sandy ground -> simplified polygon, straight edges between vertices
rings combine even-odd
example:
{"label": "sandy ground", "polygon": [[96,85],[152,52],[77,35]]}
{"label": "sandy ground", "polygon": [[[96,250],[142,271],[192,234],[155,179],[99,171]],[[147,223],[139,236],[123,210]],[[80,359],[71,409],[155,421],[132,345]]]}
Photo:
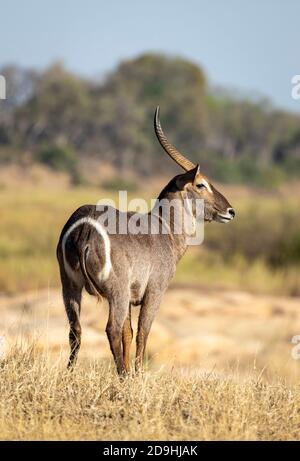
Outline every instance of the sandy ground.
{"label": "sandy ground", "polygon": [[[167,291],[151,331],[148,346],[148,361],[152,367],[169,367],[178,366],[191,370],[212,370],[221,374],[238,368],[239,372],[246,372],[255,369],[269,376],[279,375],[296,382],[300,377],[300,360],[293,359],[291,354],[293,346],[291,340],[294,335],[300,335],[300,298],[259,296],[237,291],[205,291],[201,289],[173,286]],[[68,354],[68,326],[59,289],[51,289],[10,297],[4,296],[0,297],[0,329],[2,354],[17,341],[35,338],[39,346],[46,347],[53,353]],[[110,358],[110,352],[105,332],[108,311],[106,303],[100,303],[86,294],[83,299],[82,312],[83,341],[80,353],[80,360],[91,358]],[[133,307],[133,322],[135,330],[139,307]],[[133,343],[132,353],[135,348]]]}

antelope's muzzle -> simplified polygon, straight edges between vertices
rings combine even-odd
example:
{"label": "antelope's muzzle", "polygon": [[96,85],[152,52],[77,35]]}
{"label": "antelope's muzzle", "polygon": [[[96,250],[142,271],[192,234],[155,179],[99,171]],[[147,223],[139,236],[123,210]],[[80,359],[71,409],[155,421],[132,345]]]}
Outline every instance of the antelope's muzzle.
{"label": "antelope's muzzle", "polygon": [[217,221],[221,223],[226,223],[232,220],[235,216],[235,210],[232,208],[227,208],[226,213],[218,213],[216,218],[216,222]]}

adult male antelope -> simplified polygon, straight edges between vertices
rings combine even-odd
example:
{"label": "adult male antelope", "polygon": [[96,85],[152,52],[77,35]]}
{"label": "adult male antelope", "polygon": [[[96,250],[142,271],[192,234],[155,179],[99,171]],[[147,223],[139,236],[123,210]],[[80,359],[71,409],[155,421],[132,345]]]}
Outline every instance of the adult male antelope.
{"label": "adult male antelope", "polygon": [[[227,200],[200,171],[199,166],[192,163],[170,144],[162,130],[159,119],[159,107],[155,111],[154,126],[157,138],[166,152],[186,172],[176,176],[164,187],[157,200],[159,212],[156,216],[161,225],[159,233],[152,233],[149,227],[147,232],[122,234],[118,232],[114,233],[106,229],[103,220],[108,211],[114,211],[118,222],[125,217],[126,221],[138,215],[134,213],[124,213],[109,207],[99,211],[95,205],[83,205],[73,213],[62,230],[57,249],[57,255],[59,263],[64,303],[70,325],[69,341],[71,350],[68,366],[72,366],[76,360],[81,340],[80,312],[81,308],[81,297],[83,286],[90,295],[107,298],[109,305],[109,317],[106,330],[118,373],[123,374],[129,371],[129,351],[133,336],[131,321],[131,305],[141,305],[138,322],[136,358],[135,365],[137,371],[141,369],[147,340],[150,329],[163,295],[175,271],[177,263],[186,250],[188,243],[187,235],[184,229],[180,233],[175,232],[175,216],[182,214],[186,198],[193,199],[202,199],[204,204],[204,220],[224,223],[233,219],[235,212]],[[161,210],[171,201],[175,205],[170,214],[170,222],[164,226]],[[154,214],[152,209],[148,214],[140,215],[137,217],[147,225]],[[190,210],[193,219],[195,210],[193,205]]]}

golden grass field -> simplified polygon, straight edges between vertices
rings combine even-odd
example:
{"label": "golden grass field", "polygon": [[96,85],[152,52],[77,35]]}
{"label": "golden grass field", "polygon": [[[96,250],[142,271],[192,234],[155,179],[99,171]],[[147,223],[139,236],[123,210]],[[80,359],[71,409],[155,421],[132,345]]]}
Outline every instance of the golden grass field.
{"label": "golden grass field", "polygon": [[[68,326],[59,289],[55,247],[61,227],[72,210],[82,203],[94,203],[108,193],[94,188],[29,187],[3,187],[0,191],[1,230],[0,241],[0,369],[0,440],[76,439],[81,440],[275,440],[300,439],[300,361],[292,358],[291,337],[300,334],[299,267],[293,267],[272,272],[259,258],[250,264],[238,257],[228,262],[203,246],[188,251],[179,266],[176,278],[165,296],[150,334],[145,373],[141,376],[131,375],[121,383],[115,373],[105,332],[108,307],[85,294],[83,301],[82,313],[83,341],[77,366],[72,374],[65,370],[68,354]],[[226,192],[243,218],[259,199],[263,216],[275,217],[287,193],[257,195],[246,189],[227,187]],[[216,232],[230,239],[232,228],[211,225],[207,232],[207,240]],[[289,208],[297,211],[296,199],[290,198]],[[134,327],[139,308],[133,308]],[[152,196],[146,189],[143,196]]]}
{"label": "golden grass field", "polygon": [[[189,289],[174,286],[167,292],[150,334],[145,375],[141,376],[130,375],[123,383],[116,376],[104,330],[107,317],[107,306],[85,295],[82,312],[83,342],[77,366],[72,374],[66,370],[68,351],[68,327],[59,290],[44,290],[1,299],[1,316],[0,325],[6,348],[0,363],[0,438],[19,440],[69,439],[90,440],[182,440],[194,439],[201,440],[250,440],[300,439],[300,361],[292,359],[291,337],[300,333],[299,298],[252,295],[245,292]],[[135,307],[134,326],[138,309]]]}
{"label": "golden grass field", "polygon": [[187,374],[175,369],[171,372],[148,372],[143,376],[127,378],[123,383],[119,381],[108,365],[97,362],[85,363],[72,374],[63,369],[60,360],[52,364],[46,354],[37,353],[34,348],[23,352],[15,349],[1,365],[1,385],[0,414],[1,438],[13,440],[161,440],[277,440],[298,439],[300,420],[299,410],[300,398],[298,386],[288,387],[282,380],[270,385],[253,376],[243,380],[237,375],[220,377],[213,373]]}

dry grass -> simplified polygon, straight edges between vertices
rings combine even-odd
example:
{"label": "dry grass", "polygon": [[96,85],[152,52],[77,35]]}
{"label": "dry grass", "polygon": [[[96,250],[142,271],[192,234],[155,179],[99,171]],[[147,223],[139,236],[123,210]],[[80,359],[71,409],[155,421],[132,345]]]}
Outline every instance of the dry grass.
{"label": "dry grass", "polygon": [[0,385],[0,417],[1,439],[26,440],[56,439],[105,440],[196,440],[238,440],[253,439],[257,440],[298,439],[300,428],[300,386],[288,387],[283,382],[263,383],[259,377],[254,375],[241,379],[236,373],[229,378],[217,376],[213,373],[199,374],[177,372],[148,372],[143,376],[131,376],[121,383],[108,365],[93,361],[83,367],[77,367],[73,373],[67,372],[60,359],[53,362],[46,353],[38,350],[33,346],[12,349],[5,360],[1,362]]}
{"label": "dry grass", "polygon": [[[300,333],[299,313],[299,298],[260,296],[240,292],[204,291],[192,289],[175,288],[167,292],[150,335],[145,376],[131,376],[122,383],[116,377],[107,340],[104,331],[107,315],[107,307],[97,304],[92,297],[85,297],[82,310],[83,341],[78,363],[72,374],[65,370],[68,352],[68,327],[60,294],[57,290],[23,294],[15,297],[0,297],[0,330],[7,342],[7,350],[0,362],[0,439],[31,440],[57,439],[146,440],[156,439],[245,440],[300,439],[300,363],[291,357],[291,337]],[[137,307],[134,312],[134,326],[136,330]]]}

